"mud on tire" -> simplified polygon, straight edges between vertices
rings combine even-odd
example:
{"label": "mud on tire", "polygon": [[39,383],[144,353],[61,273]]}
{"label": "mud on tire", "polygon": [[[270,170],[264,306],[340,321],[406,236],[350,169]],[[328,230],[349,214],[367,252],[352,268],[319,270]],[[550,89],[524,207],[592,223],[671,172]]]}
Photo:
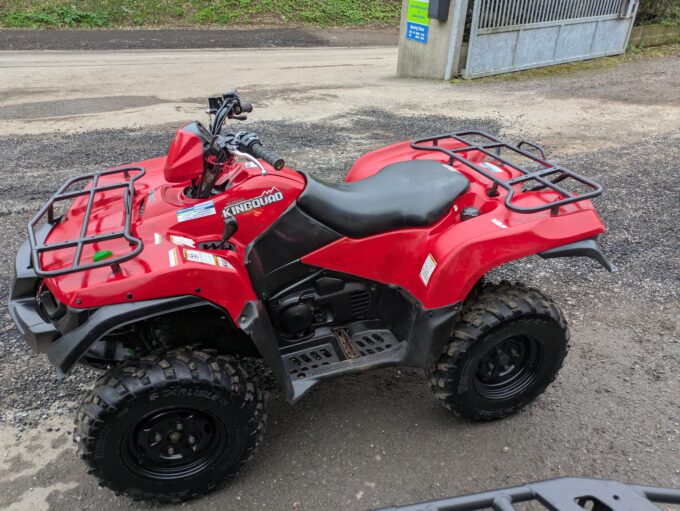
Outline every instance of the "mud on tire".
{"label": "mud on tire", "polygon": [[465,304],[462,315],[443,353],[430,370],[430,386],[435,395],[445,407],[458,415],[481,420],[499,419],[513,414],[539,396],[555,378],[564,361],[569,348],[569,331],[564,317],[553,301],[537,290],[523,285],[504,283],[484,286]]}
{"label": "mud on tire", "polygon": [[237,361],[208,352],[183,348],[134,360],[115,368],[98,380],[93,390],[86,395],[77,414],[74,438],[82,458],[104,486],[137,499],[149,499],[164,502],[176,502],[200,496],[221,486],[237,475],[261,442],[266,420],[263,396]]}

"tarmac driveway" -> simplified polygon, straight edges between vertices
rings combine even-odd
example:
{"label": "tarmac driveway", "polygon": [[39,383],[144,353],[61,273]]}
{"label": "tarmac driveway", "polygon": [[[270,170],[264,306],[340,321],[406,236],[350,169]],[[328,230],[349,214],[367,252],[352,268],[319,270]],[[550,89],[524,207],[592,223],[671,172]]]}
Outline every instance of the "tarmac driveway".
{"label": "tarmac driveway", "polygon": [[[203,117],[204,97],[234,85],[256,106],[250,126],[291,164],[338,181],[350,162],[362,152],[397,140],[464,127],[477,127],[515,139],[528,136],[545,145],[556,159],[605,184],[606,192],[597,202],[609,230],[602,245],[621,271],[610,275],[589,261],[528,259],[500,269],[491,278],[513,278],[539,287],[555,298],[568,316],[574,346],[558,379],[541,398],[515,417],[492,423],[474,423],[452,417],[432,397],[423,377],[415,371],[387,369],[322,384],[293,407],[274,394],[269,403],[269,426],[263,446],[243,476],[227,488],[181,507],[188,509],[292,510],[333,509],[362,510],[565,475],[593,476],[647,484],[680,486],[680,233],[680,57],[648,59],[598,71],[542,79],[456,85],[394,78],[395,48],[104,52],[0,52],[0,209],[1,218],[0,290],[11,285],[14,253],[24,237],[26,221],[63,179],[78,173],[163,154],[179,120]],[[0,317],[0,508],[45,510],[154,508],[100,489],[74,454],[70,433],[73,409],[95,376],[84,368],[60,383],[43,357],[33,355],[20,339],[3,308]]]}

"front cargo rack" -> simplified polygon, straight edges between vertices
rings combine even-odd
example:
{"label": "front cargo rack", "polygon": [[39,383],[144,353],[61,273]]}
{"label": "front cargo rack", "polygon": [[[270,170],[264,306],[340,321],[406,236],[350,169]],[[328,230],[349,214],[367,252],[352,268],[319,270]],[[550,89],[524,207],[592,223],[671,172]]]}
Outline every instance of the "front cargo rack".
{"label": "front cargo rack", "polygon": [[[558,214],[561,206],[597,197],[602,193],[603,189],[601,185],[573,171],[546,159],[545,151],[539,146],[524,140],[514,145],[482,131],[470,130],[419,139],[412,142],[411,147],[416,150],[440,152],[448,156],[448,164],[452,165],[456,161],[481,174],[493,183],[487,192],[489,196],[497,196],[499,186],[508,191],[504,201],[507,208],[518,213],[533,213],[550,209],[553,215]],[[530,184],[536,184],[533,188],[524,191],[536,191],[548,188],[558,193],[562,198],[544,204],[528,207],[522,207],[512,202],[517,195],[516,184],[525,187]],[[487,168],[471,161],[466,153],[475,152],[481,153],[487,157],[520,172],[519,176],[509,179],[503,179]],[[587,190],[579,194],[557,184],[569,178],[575,180]],[[528,159],[537,169],[530,169],[510,160],[507,156],[502,156],[504,151],[516,158]],[[439,145],[443,142],[454,142],[459,145],[450,148]],[[474,136],[478,141],[471,140]],[[523,149],[524,146],[533,150]]]}
{"label": "front cargo rack", "polygon": [[[82,175],[71,179],[64,183],[31,220],[28,225],[28,236],[31,252],[33,269],[40,277],[52,277],[110,265],[114,272],[120,271],[120,263],[132,259],[143,250],[142,240],[133,236],[131,232],[133,198],[135,194],[134,182],[145,174],[145,168],[138,166],[131,166]],[[55,216],[55,206],[58,202],[72,200],[82,196],[89,196],[86,206],[79,237],[72,240],[46,243],[36,237],[36,225],[46,217],[49,225],[54,226],[62,220],[62,216]],[[123,189],[123,200],[125,216],[121,229],[94,235],[87,235],[91,212],[97,195],[119,189]],[[81,263],[83,249],[86,245],[123,238],[128,240],[130,251],[118,256],[108,258],[90,263]],[[75,247],[75,252],[70,266],[52,270],[44,270],[41,264],[41,254]],[[122,180],[111,183],[100,184],[100,178],[118,175],[122,175]],[[72,189],[77,184],[81,185],[80,189]]]}

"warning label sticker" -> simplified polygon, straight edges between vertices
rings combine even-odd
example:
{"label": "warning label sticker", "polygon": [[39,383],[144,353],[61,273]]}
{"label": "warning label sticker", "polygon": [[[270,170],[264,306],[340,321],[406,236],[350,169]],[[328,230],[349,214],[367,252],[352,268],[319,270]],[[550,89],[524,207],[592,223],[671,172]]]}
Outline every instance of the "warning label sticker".
{"label": "warning label sticker", "polygon": [[172,243],[176,245],[187,246],[193,248],[195,247],[195,242],[191,239],[186,237],[175,235],[170,235],[169,238]]}
{"label": "warning label sticker", "polygon": [[437,265],[436,259],[429,253],[421,269],[420,273],[420,277],[424,284],[427,286],[432,275]]}
{"label": "warning label sticker", "polygon": [[212,200],[191,206],[193,207],[186,208],[176,211],[177,221],[182,222],[202,218],[208,216],[215,215],[216,211]]}
{"label": "warning label sticker", "polygon": [[184,259],[188,261],[231,269],[235,269],[227,260],[219,256],[206,252],[195,250],[191,250],[184,248],[183,253]]}

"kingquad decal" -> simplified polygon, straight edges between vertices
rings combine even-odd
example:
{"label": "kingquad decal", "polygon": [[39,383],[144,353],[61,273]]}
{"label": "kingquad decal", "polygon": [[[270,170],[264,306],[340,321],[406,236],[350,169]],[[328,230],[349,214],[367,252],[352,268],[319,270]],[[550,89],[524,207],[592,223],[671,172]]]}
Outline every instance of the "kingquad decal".
{"label": "kingquad decal", "polygon": [[272,204],[279,201],[283,200],[283,194],[277,188],[273,187],[268,190],[264,191],[260,196],[231,204],[227,206],[223,211],[223,215],[226,216],[232,215],[233,216]]}

